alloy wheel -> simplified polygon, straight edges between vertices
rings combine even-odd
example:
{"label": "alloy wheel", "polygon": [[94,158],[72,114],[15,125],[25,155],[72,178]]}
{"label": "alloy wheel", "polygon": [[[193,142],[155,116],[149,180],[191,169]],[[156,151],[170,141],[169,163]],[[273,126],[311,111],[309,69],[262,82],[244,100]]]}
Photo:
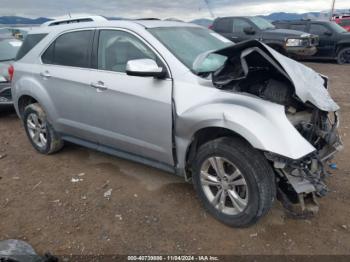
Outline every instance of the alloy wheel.
{"label": "alloy wheel", "polygon": [[27,124],[28,132],[30,136],[31,139],[35,145],[41,148],[46,147],[47,141],[47,129],[45,120],[41,119],[38,115],[34,113],[30,113],[27,118]]}
{"label": "alloy wheel", "polygon": [[237,215],[244,211],[248,204],[248,188],[246,180],[240,170],[231,162],[224,158],[213,156],[204,161],[201,167],[200,174],[200,179],[202,188],[206,196],[213,206],[221,212],[228,215]]}
{"label": "alloy wheel", "polygon": [[350,64],[350,49],[348,49],[344,51],[341,55],[340,60],[342,64]]}

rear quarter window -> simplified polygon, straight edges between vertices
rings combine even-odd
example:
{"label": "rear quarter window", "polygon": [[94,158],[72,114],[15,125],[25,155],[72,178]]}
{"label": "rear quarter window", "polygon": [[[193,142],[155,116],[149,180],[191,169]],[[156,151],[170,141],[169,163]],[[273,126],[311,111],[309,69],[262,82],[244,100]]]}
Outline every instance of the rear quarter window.
{"label": "rear quarter window", "polygon": [[30,34],[28,35],[27,35],[21,47],[18,52],[15,60],[17,61],[21,59],[31,50],[42,40],[43,40],[46,35],[47,37],[47,34]]}
{"label": "rear quarter window", "polygon": [[14,60],[23,42],[15,39],[5,39],[1,40],[0,38],[0,62]]}

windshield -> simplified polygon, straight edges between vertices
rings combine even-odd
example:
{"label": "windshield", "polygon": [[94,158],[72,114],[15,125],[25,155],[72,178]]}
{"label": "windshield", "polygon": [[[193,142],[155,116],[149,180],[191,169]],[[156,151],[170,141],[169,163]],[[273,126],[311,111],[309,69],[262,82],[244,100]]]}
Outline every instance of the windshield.
{"label": "windshield", "polygon": [[234,44],[233,42],[210,30],[198,27],[163,27],[159,28],[152,28],[148,30],[161,42],[184,64],[193,71],[198,72],[204,72],[215,71],[224,64],[225,60],[220,56],[213,55],[202,63],[204,67],[201,68],[196,61],[199,56],[209,52],[227,47]]}
{"label": "windshield", "polygon": [[251,17],[249,18],[259,29],[264,30],[271,29],[275,29],[275,26],[267,20],[263,18],[259,17]]}
{"label": "windshield", "polygon": [[329,25],[332,29],[333,30],[338,33],[347,33],[347,30],[342,27],[336,23],[334,22],[329,22]]}
{"label": "windshield", "polygon": [[22,41],[21,41],[14,39],[3,39],[5,40],[0,40],[0,61],[5,61],[14,60],[14,59],[16,56],[18,51],[22,44]]}

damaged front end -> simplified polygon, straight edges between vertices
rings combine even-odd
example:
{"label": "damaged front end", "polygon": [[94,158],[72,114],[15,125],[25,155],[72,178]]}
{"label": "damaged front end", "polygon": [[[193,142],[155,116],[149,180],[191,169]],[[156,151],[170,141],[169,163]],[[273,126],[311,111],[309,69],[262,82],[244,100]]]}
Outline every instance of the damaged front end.
{"label": "damaged front end", "polygon": [[337,112],[331,113],[324,112],[314,108],[311,112],[304,112],[286,113],[289,119],[304,138],[315,147],[316,151],[298,160],[294,160],[279,156],[272,153],[265,153],[265,157],[273,163],[277,175],[278,197],[291,216],[303,218],[311,216],[318,212],[318,204],[316,198],[325,196],[329,191],[325,181],[329,174],[327,169],[335,154],[343,148],[340,137],[337,130],[339,125],[339,118]]}
{"label": "damaged front end", "polygon": [[299,159],[293,159],[270,152],[265,152],[266,157],[272,164],[276,173],[276,181],[278,188],[278,198],[293,216],[300,217],[307,217],[318,212],[316,197],[326,196],[328,189],[324,180],[328,177],[327,168],[335,153],[341,150],[343,146],[338,132],[339,120],[338,112],[339,108],[330,96],[328,90],[328,79],[318,74],[309,68],[276,52],[267,46],[257,41],[248,41],[214,52],[214,54],[223,56],[227,58],[224,66],[212,73],[212,80],[215,87],[228,91],[253,95],[277,104],[284,106],[287,118],[299,133],[315,150],[311,153]]}

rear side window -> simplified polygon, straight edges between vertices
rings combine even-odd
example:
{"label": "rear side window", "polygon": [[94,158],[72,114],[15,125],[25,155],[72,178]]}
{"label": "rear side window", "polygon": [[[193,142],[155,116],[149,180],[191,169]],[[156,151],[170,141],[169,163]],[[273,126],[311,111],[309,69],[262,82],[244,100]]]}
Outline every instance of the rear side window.
{"label": "rear side window", "polygon": [[290,27],[290,29],[299,31],[306,32],[306,25],[304,24],[291,24]]}
{"label": "rear side window", "polygon": [[49,47],[45,52],[42,57],[42,62],[46,64],[51,64],[67,66],[87,68],[90,67],[91,48],[93,32],[94,31],[88,30],[84,31],[80,31],[67,33],[62,35],[55,40]]}
{"label": "rear side window", "polygon": [[223,18],[216,20],[216,22],[214,24],[214,28],[216,32],[227,33],[231,33],[233,32],[233,28],[232,19],[228,18]]}
{"label": "rear side window", "polygon": [[48,34],[30,34],[26,36],[24,41],[21,47],[18,52],[16,57],[16,61],[21,59],[31,50]]}

